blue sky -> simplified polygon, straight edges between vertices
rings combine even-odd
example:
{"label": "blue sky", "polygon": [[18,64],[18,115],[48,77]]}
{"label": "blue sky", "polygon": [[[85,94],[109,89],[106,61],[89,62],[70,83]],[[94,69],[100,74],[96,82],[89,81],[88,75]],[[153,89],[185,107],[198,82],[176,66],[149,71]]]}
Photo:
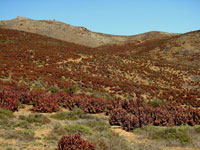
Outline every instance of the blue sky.
{"label": "blue sky", "polygon": [[37,20],[48,19],[53,19],[77,26],[83,26],[93,31],[98,32],[121,35],[132,35],[146,32],[151,31],[160,31],[178,33],[182,33],[200,29],[200,0],[0,0],[0,20],[9,20],[14,18],[18,16],[22,16]]}

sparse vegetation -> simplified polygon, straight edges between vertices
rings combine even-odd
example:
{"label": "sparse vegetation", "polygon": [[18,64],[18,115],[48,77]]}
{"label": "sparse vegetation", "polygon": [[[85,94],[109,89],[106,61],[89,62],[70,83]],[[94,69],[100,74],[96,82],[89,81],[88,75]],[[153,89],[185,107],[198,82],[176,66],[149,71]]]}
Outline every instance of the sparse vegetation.
{"label": "sparse vegetation", "polygon": [[199,136],[199,134],[197,130],[195,130],[199,127],[195,128],[193,128],[187,125],[186,126],[174,127],[159,127],[148,125],[150,126],[144,126],[144,127],[133,130],[133,133],[137,134],[141,136],[147,137],[154,140],[164,140],[169,143],[173,143],[173,141],[175,141],[182,145],[191,145],[196,140],[195,138]]}
{"label": "sparse vegetation", "polygon": [[64,92],[69,93],[77,93],[80,89],[76,86],[71,86],[73,87],[69,87],[69,88],[64,90]]}
{"label": "sparse vegetation", "polygon": [[95,118],[87,120],[85,123],[81,123],[91,128],[96,131],[101,132],[109,130],[110,126],[104,119],[100,118]]}
{"label": "sparse vegetation", "polygon": [[86,115],[83,110],[82,110],[78,108],[74,108],[72,111],[66,112],[57,112],[57,113],[52,115],[51,117],[55,119],[62,120],[78,120],[78,119],[86,117]]}
{"label": "sparse vegetation", "polygon": [[196,132],[200,134],[200,126],[197,126],[195,129]]}
{"label": "sparse vegetation", "polygon": [[23,137],[23,140],[28,141],[33,141],[35,139],[34,136],[35,134],[33,130],[31,129],[26,129],[18,131],[18,135],[19,133],[20,137]]}
{"label": "sparse vegetation", "polygon": [[157,100],[153,100],[148,103],[149,105],[155,108],[161,106],[162,105],[166,105],[166,102],[159,99],[155,99]]}
{"label": "sparse vegetation", "polygon": [[66,126],[65,125],[65,129],[69,134],[73,134],[78,132],[82,134],[89,135],[91,135],[93,132],[91,128],[87,126],[79,124],[71,124]]}
{"label": "sparse vegetation", "polygon": [[125,138],[113,133],[109,130],[110,131],[103,131],[99,133],[93,135],[87,138],[87,139],[95,144],[97,150],[122,150],[120,149],[127,150],[133,150],[137,147],[133,145],[135,144],[129,143]]}
{"label": "sparse vegetation", "polygon": [[9,119],[14,117],[13,112],[7,109],[1,108],[0,109],[0,119]]}
{"label": "sparse vegetation", "polygon": [[6,150],[17,150],[15,148],[7,147]]}
{"label": "sparse vegetation", "polygon": [[33,131],[29,129],[24,129],[26,130],[22,130],[18,131],[14,130],[4,131],[4,132],[0,134],[0,138],[1,137],[5,139],[13,139],[20,140],[25,142],[29,142],[34,140],[35,139],[34,137],[34,133]]}
{"label": "sparse vegetation", "polygon": [[170,128],[168,129],[164,129],[166,130],[156,132],[152,135],[152,139],[165,139],[169,141],[171,140],[175,140],[181,143],[182,144],[187,144],[192,142],[192,138],[184,131],[181,131],[174,128]]}
{"label": "sparse vegetation", "polygon": [[26,119],[27,122],[32,123],[38,126],[46,124],[50,122],[50,120],[45,116],[41,114],[36,113],[34,114],[30,114]]}
{"label": "sparse vegetation", "polygon": [[49,134],[45,137],[45,140],[51,143],[56,143],[58,140],[62,135],[66,134],[66,131],[64,127],[59,123],[55,123],[53,126],[53,128]]}
{"label": "sparse vegetation", "polygon": [[52,87],[50,90],[51,93],[55,93],[59,91],[59,88],[57,87]]}
{"label": "sparse vegetation", "polygon": [[8,129],[12,129],[15,124],[16,123],[12,120],[6,119],[0,119],[0,128],[10,130]]}
{"label": "sparse vegetation", "polygon": [[29,122],[25,120],[19,120],[15,123],[14,127],[18,127],[28,129],[32,128],[31,127],[31,126]]}

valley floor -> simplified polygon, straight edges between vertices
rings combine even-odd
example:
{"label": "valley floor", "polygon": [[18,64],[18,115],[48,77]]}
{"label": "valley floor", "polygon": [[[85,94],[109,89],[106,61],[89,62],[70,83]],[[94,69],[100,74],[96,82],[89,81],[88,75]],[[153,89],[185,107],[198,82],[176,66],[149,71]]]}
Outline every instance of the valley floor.
{"label": "valley floor", "polygon": [[[95,143],[97,150],[200,150],[200,143],[197,142],[200,140],[200,126],[196,126],[192,127],[188,126],[172,127],[162,127],[148,126],[128,132],[120,128],[120,126],[110,126],[108,121],[108,117],[102,113],[98,114],[86,114],[80,109],[76,108],[71,111],[65,109],[61,109],[61,111],[53,113],[34,113],[29,110],[33,107],[31,105],[27,105],[21,104],[19,111],[13,113],[7,110],[0,109],[0,149],[11,150],[21,150],[25,149],[30,150],[55,150],[57,147],[58,140],[64,135],[72,134],[77,132],[81,133],[82,137],[87,140],[91,142]],[[166,136],[161,135],[166,133]],[[170,132],[164,132],[168,130]]]}

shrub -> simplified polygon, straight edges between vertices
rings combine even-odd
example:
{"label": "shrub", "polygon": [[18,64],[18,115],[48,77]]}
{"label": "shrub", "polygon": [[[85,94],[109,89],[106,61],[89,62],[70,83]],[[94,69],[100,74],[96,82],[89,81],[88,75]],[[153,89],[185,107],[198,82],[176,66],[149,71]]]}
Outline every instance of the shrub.
{"label": "shrub", "polygon": [[54,95],[52,95],[59,105],[65,108],[68,108],[69,103],[69,99],[72,97],[70,95],[62,91],[58,91],[58,92],[52,94]]}
{"label": "shrub", "polygon": [[78,117],[77,115],[72,113],[73,112],[59,112],[61,111],[57,112],[56,114],[51,115],[52,118],[60,120],[75,120],[79,119],[79,115]]}
{"label": "shrub", "polygon": [[32,110],[38,112],[48,113],[55,112],[59,110],[59,107],[57,102],[54,98],[53,95],[45,94],[41,94],[37,96],[33,99],[33,106]]}
{"label": "shrub", "polygon": [[74,133],[78,132],[83,134],[87,134],[91,135],[93,131],[92,130],[92,129],[87,126],[79,124],[73,124],[71,125],[67,125],[65,128],[66,131],[71,134]]}
{"label": "shrub", "polygon": [[122,102],[120,107],[118,108],[114,108],[109,112],[110,116],[109,121],[111,125],[118,125],[122,126],[122,128],[128,131],[133,129],[147,125],[166,126],[172,126],[176,125],[178,126],[187,124],[192,126],[200,124],[200,110],[199,110],[195,108],[188,107],[190,108],[185,108],[182,106],[176,103],[170,103],[165,105],[161,105],[155,108],[144,103],[144,102],[136,100],[135,102],[131,101],[128,103]]}
{"label": "shrub", "polygon": [[150,101],[148,104],[153,107],[155,108],[161,106],[161,105],[165,105],[167,103],[159,99],[155,99],[155,100]]}
{"label": "shrub", "polygon": [[78,132],[77,134],[66,136],[64,136],[59,140],[58,145],[58,149],[56,150],[79,150],[77,149],[84,150],[95,150],[95,145],[91,143],[90,143],[87,141],[82,139],[80,134]]}
{"label": "shrub", "polygon": [[25,142],[32,141],[35,139],[34,136],[35,135],[33,131],[29,129],[24,129],[26,130],[15,131],[17,130],[12,130],[6,131],[0,134],[0,137],[2,137],[6,139],[17,139],[21,141],[27,141]]}
{"label": "shrub", "polygon": [[109,123],[106,122],[108,121],[101,119],[103,118],[96,118],[92,119],[87,120],[86,124],[85,122],[84,124],[96,131],[103,132],[103,131],[107,131],[110,127]]}
{"label": "shrub", "polygon": [[54,97],[59,104],[60,105],[71,110],[76,107],[80,108],[81,109],[85,112],[90,113],[100,113],[105,111],[107,102],[105,99],[99,98],[94,98],[90,96],[87,96],[79,94],[68,94],[64,92],[60,91],[61,92],[54,93],[53,97]]}
{"label": "shrub", "polygon": [[30,114],[26,119],[26,121],[30,123],[34,123],[38,125],[41,125],[49,123],[50,121],[47,117],[41,114],[36,114],[38,113],[34,114]]}
{"label": "shrub", "polygon": [[50,90],[51,93],[55,93],[59,91],[59,88],[57,87],[52,87]]}
{"label": "shrub", "polygon": [[31,125],[25,120],[20,120],[16,122],[14,126],[14,127],[18,127],[27,129],[31,128]]}
{"label": "shrub", "polygon": [[14,117],[13,112],[7,109],[1,108],[0,109],[0,119],[14,118],[12,117]]}
{"label": "shrub", "polygon": [[82,112],[84,111],[78,108],[74,108],[72,111],[68,112],[58,112],[50,117],[60,120],[76,120],[82,118],[84,118],[85,114],[86,113]]}
{"label": "shrub", "polygon": [[8,130],[12,129],[15,124],[15,122],[11,119],[5,118],[7,119],[0,119],[0,128]]}
{"label": "shrub", "polygon": [[7,147],[6,150],[16,150],[16,149],[11,147]]}
{"label": "shrub", "polygon": [[191,142],[192,140],[192,139],[188,134],[187,132],[180,130],[179,130],[175,128],[166,128],[168,129],[161,130],[156,132],[152,134],[152,138],[155,139],[161,139],[159,138],[169,140],[174,140],[178,141],[182,144],[186,144]]}
{"label": "shrub", "polygon": [[35,135],[34,131],[33,131],[30,129],[26,129],[24,130],[18,131],[19,135],[24,138],[22,139],[26,141],[30,141],[34,140],[34,135]]}
{"label": "shrub", "polygon": [[124,137],[112,132],[111,130],[106,130],[108,131],[102,131],[101,133],[97,133],[91,136],[87,137],[87,141],[88,140],[95,144],[95,148],[98,150],[137,150],[142,150],[141,144],[139,147],[134,142],[130,142]]}
{"label": "shrub", "polygon": [[10,110],[13,111],[13,112],[18,110],[18,97],[16,93],[16,92],[2,88],[0,90],[0,106],[1,108],[5,108]]}
{"label": "shrub", "polygon": [[126,116],[128,115],[127,111],[123,109],[117,108],[119,109],[115,109],[110,113],[109,122],[111,125],[120,125],[121,124],[121,120]]}
{"label": "shrub", "polygon": [[106,103],[107,103],[105,99],[100,98],[86,97],[82,96],[81,98],[82,100],[78,102],[78,107],[80,108],[84,111],[88,113],[100,113],[105,111],[106,107]]}
{"label": "shrub", "polygon": [[200,133],[200,126],[197,126],[195,129],[196,134],[197,133]]}
{"label": "shrub", "polygon": [[27,92],[22,92],[20,91],[16,94],[18,94],[19,98],[18,100],[23,104],[30,104],[31,102],[30,96],[29,96]]}
{"label": "shrub", "polygon": [[178,142],[182,144],[187,144],[192,142],[192,138],[196,136],[194,134],[190,134],[191,132],[193,133],[193,128],[187,125],[183,126],[171,127],[161,127],[149,125],[148,126],[144,126],[144,127],[133,130],[133,133],[140,135],[144,135],[151,139],[155,139],[166,140],[169,142],[173,142],[174,141]]}
{"label": "shrub", "polygon": [[80,89],[76,86],[73,86],[69,88],[64,90],[67,94],[68,93],[73,94],[78,92],[79,90]]}

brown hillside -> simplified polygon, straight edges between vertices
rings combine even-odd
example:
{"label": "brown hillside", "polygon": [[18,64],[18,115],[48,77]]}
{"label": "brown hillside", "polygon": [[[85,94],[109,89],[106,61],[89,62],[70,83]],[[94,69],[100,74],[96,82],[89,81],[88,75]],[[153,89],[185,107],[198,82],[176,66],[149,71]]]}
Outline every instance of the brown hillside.
{"label": "brown hillside", "polygon": [[58,21],[52,20],[33,20],[28,18],[22,17],[18,17],[16,18],[11,20],[5,21],[0,21],[0,27],[2,28],[9,29],[13,29],[44,35],[58,39],[83,45],[91,47],[96,47],[104,45],[113,44],[119,44],[132,42],[136,42],[140,43],[147,40],[151,39],[160,38],[170,37],[176,35],[176,34],[167,33],[163,32],[159,32],[155,31],[137,35],[131,36],[121,36],[105,34],[93,32],[83,27],[73,26]]}

